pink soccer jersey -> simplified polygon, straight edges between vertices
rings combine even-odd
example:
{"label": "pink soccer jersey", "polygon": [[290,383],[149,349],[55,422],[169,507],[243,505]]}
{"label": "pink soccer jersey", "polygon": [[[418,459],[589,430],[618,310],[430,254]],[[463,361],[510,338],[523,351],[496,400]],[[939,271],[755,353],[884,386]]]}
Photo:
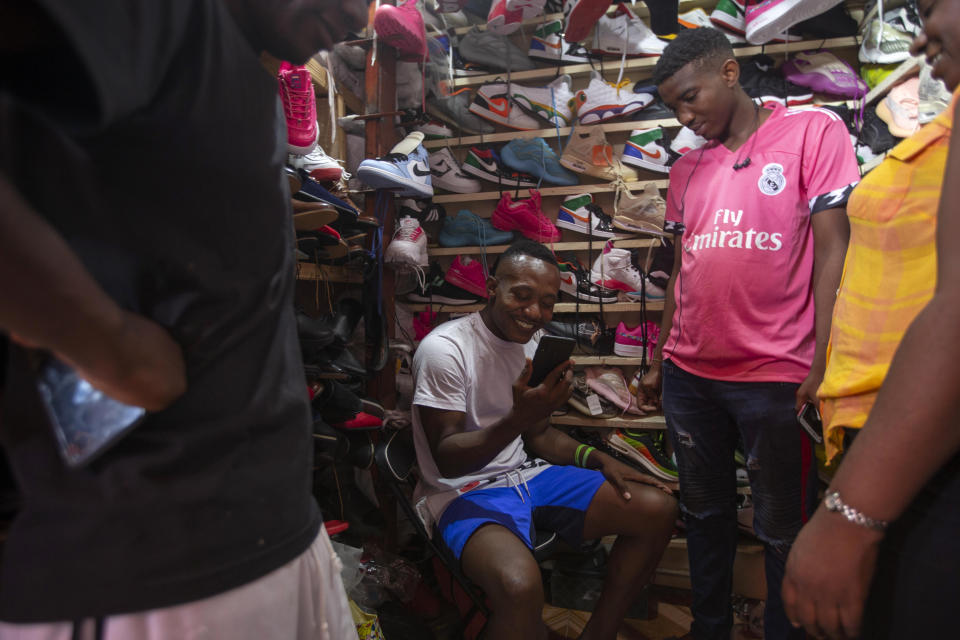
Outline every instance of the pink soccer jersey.
{"label": "pink soccer jersey", "polygon": [[[715,141],[682,157],[671,169],[665,228],[676,233],[683,249],[682,264],[674,292],[677,303],[672,329],[664,344],[664,356],[694,375],[720,380],[802,382],[808,373],[814,353],[813,244],[811,217],[824,210],[844,205],[860,175],[846,128],[837,115],[825,109],[790,110],[778,105],[756,133],[735,153]],[[747,167],[734,171],[733,164],[751,158]]]}

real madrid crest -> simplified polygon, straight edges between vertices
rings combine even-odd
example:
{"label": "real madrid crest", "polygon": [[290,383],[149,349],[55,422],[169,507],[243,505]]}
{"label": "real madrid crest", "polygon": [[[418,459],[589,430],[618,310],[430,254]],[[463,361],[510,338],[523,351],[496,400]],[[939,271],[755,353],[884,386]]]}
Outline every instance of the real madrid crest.
{"label": "real madrid crest", "polygon": [[769,163],[762,168],[761,175],[758,181],[758,186],[761,192],[769,196],[775,196],[782,192],[785,186],[786,180],[783,174],[783,166],[776,163]]}

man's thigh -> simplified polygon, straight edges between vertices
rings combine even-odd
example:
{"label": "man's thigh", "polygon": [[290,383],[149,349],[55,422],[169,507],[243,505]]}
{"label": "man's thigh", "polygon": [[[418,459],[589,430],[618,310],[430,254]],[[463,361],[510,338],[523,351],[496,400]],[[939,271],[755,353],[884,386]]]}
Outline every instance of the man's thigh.
{"label": "man's thigh", "polygon": [[812,444],[798,423],[795,408],[796,384],[771,382],[738,385],[727,394],[728,409],[733,415],[743,440],[748,472],[755,509],[754,528],[760,538],[774,544],[791,542],[811,513],[816,503],[815,489],[816,481]]}
{"label": "man's thigh", "polygon": [[735,511],[735,494],[736,482],[734,456],[738,436],[734,422],[717,393],[723,386],[715,381],[692,375],[668,361],[663,363],[663,407],[669,435],[675,451],[679,473],[681,500],[685,511],[700,518]]}

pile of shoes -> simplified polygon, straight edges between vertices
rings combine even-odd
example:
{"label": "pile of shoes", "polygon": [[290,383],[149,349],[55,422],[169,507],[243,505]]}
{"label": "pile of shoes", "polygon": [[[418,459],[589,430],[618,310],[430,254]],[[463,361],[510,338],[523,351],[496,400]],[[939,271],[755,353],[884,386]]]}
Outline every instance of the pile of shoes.
{"label": "pile of shoes", "polygon": [[333,314],[322,316],[312,316],[301,309],[296,313],[297,327],[305,371],[307,379],[319,379],[331,376],[346,378],[363,379],[368,375],[367,369],[347,347],[350,343],[364,313],[362,302],[346,295],[339,299]]}

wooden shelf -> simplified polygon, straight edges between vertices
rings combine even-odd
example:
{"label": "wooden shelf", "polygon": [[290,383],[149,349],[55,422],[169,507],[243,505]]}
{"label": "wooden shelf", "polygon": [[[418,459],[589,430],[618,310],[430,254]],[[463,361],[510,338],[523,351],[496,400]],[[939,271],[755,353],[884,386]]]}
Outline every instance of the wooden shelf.
{"label": "wooden shelf", "polygon": [[298,262],[296,276],[299,281],[326,281],[344,283],[363,284],[363,275],[355,269],[345,267],[326,265],[319,265],[307,262]]}
{"label": "wooden shelf", "polygon": [[[424,311],[429,305],[435,313],[455,313],[459,312],[466,313],[478,311],[484,308],[485,304],[463,305],[431,305],[424,303],[408,303],[397,299],[398,304],[402,304],[412,311]],[[640,302],[619,302],[602,305],[604,312],[638,312],[640,308]],[[574,313],[578,305],[574,302],[560,302],[555,305],[553,310],[554,314],[565,313]],[[601,309],[601,304],[581,303],[579,309],[581,313],[598,313]],[[664,301],[647,301],[646,306],[648,311],[663,311]]]}
{"label": "wooden shelf", "polygon": [[[437,140],[426,140],[422,143],[425,148],[432,149],[447,147],[460,147],[505,142],[518,138],[553,138],[558,136],[558,131],[556,127],[532,130],[508,131],[480,136],[463,136]],[[580,125],[585,128],[598,127],[606,133],[612,133],[657,127],[672,128],[679,128],[680,124],[674,117],[664,119],[630,120],[591,125]],[[854,107],[854,101],[833,101],[790,107],[790,109],[807,109],[822,106],[843,106]],[[559,134],[561,138],[568,136],[573,131],[573,127],[564,127],[559,129]],[[633,170],[638,168],[630,166]]]}
{"label": "wooden shelf", "polygon": [[[450,247],[428,247],[428,256],[468,255],[485,253],[492,254],[504,253],[510,245],[492,245],[485,248],[480,246]],[[626,238],[628,239],[614,239],[614,246],[621,248],[644,248],[660,246],[661,242],[657,239]],[[580,242],[565,242],[547,243],[550,248],[555,251],[585,251],[591,248],[589,240]],[[595,240],[592,244],[593,250],[602,250],[607,240]]]}
{"label": "wooden shelf", "polygon": [[[734,47],[735,57],[741,58],[753,56],[762,53],[770,55],[815,49],[849,48],[859,46],[861,40],[856,36],[820,40],[806,40],[794,42],[769,44],[757,46]],[[596,69],[597,64],[577,64],[559,67],[551,66],[531,70],[511,72],[511,81],[521,82],[529,80],[552,80],[558,73],[574,76],[585,75]],[[491,74],[467,77],[454,78],[451,84],[455,88],[480,85],[504,77],[505,71]],[[625,71],[640,70],[652,72],[659,56],[627,59],[624,65]],[[604,66],[604,71],[612,75],[619,73],[619,61]]]}
{"label": "wooden shelf", "polygon": [[577,366],[604,365],[627,366],[638,366],[642,364],[642,357],[632,357],[612,355],[601,355],[597,356],[581,355],[573,354],[571,358]]}
{"label": "wooden shelf", "polygon": [[[611,193],[616,191],[616,187],[609,182],[574,185],[570,186],[544,187],[539,190],[542,197],[555,196],[570,196],[588,193]],[[467,194],[450,194],[434,195],[432,202],[438,204],[475,201],[480,200],[500,200],[502,193],[516,194],[516,188],[504,188],[504,191],[492,191]],[[642,191],[645,185],[652,182],[660,189],[667,189],[670,180],[664,179],[652,179],[650,180],[627,182],[628,188],[632,191]],[[519,189],[520,197],[529,197],[530,189]]]}
{"label": "wooden shelf", "polygon": [[570,413],[560,416],[552,416],[550,420],[551,424],[573,426],[605,428],[626,428],[660,430],[667,428],[663,415],[642,416],[635,416],[627,418],[620,417],[614,418],[590,418],[583,415],[571,408]]}

